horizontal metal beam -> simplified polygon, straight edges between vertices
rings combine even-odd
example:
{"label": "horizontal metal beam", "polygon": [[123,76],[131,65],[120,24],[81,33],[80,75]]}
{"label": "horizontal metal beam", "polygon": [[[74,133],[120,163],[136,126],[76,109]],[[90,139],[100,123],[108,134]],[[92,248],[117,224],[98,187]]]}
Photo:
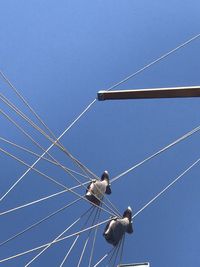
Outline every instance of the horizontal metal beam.
{"label": "horizontal metal beam", "polygon": [[116,267],[150,267],[150,263],[144,262],[146,263],[139,263],[125,264],[121,264]]}
{"label": "horizontal metal beam", "polygon": [[161,88],[143,89],[131,90],[127,90],[107,91],[99,91],[97,96],[99,101],[108,100],[132,99],[142,99],[163,98],[169,98],[190,97],[200,97],[200,86],[191,86],[187,87],[181,87]]}

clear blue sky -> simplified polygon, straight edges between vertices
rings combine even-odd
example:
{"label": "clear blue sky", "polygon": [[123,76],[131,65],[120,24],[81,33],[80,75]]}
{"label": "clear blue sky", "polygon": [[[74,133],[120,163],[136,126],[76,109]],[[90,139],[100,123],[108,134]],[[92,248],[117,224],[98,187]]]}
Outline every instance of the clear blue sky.
{"label": "clear blue sky", "polygon": [[[98,90],[106,89],[147,64],[199,33],[200,26],[199,15],[200,1],[163,0],[147,1],[141,0],[79,1],[3,0],[0,7],[0,68],[58,137],[95,97]],[[106,102],[96,102],[84,116],[61,140],[66,148],[96,174],[100,175],[106,169],[114,177],[189,131],[199,125],[200,99],[166,99],[164,100],[149,100]],[[135,262],[150,261],[152,267],[200,266],[199,245],[200,226],[199,221],[199,192],[200,184],[199,175],[200,167],[196,166],[171,189],[134,219],[134,233],[125,239],[123,262]],[[199,133],[190,138],[133,171],[112,184],[112,195],[108,197],[122,213],[129,204],[135,213],[199,157]],[[200,38],[189,45],[120,86],[119,89],[142,88],[199,85],[200,53]],[[51,241],[88,208],[89,204],[82,201],[73,208],[68,209],[36,228],[10,242],[0,248],[1,259],[18,253]],[[33,206],[0,217],[1,242],[76,198],[70,194],[66,194]],[[21,182],[0,204],[0,210],[4,211],[59,191],[62,189],[31,171]],[[1,153],[0,158],[1,173],[0,186],[0,193],[2,196],[27,168]],[[59,266],[74,239],[70,239],[53,246],[34,262],[31,266]],[[0,136],[27,147],[33,151],[42,153],[7,120],[1,115],[0,120]],[[36,166],[42,171],[68,186],[76,184],[65,172],[43,161]],[[50,143],[20,119],[1,101],[1,109],[6,112],[46,148]],[[1,92],[33,119],[33,117],[13,92],[1,78],[0,83]],[[102,237],[104,226],[100,226],[94,257],[94,263],[111,248]],[[0,146],[32,165],[35,158],[0,141]],[[84,235],[64,266],[77,266],[85,237]],[[23,266],[37,254],[33,253],[4,263],[1,266]],[[72,163],[65,155],[54,148],[51,153],[67,166],[73,167]],[[100,220],[110,218],[104,211]],[[87,266],[88,251],[82,266]],[[81,229],[81,224],[73,228],[71,232]],[[78,193],[83,194],[85,189],[80,189]]]}

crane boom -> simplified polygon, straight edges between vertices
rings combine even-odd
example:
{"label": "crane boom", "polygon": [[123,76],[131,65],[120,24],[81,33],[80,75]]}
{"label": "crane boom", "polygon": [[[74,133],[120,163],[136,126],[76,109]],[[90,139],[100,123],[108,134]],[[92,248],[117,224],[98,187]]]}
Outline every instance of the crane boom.
{"label": "crane boom", "polygon": [[190,86],[186,87],[181,87],[161,88],[142,89],[126,90],[106,91],[99,91],[97,95],[99,101],[108,100],[117,100],[124,99],[122,100],[129,99],[142,99],[163,98],[177,98],[196,97],[200,97],[200,86]]}

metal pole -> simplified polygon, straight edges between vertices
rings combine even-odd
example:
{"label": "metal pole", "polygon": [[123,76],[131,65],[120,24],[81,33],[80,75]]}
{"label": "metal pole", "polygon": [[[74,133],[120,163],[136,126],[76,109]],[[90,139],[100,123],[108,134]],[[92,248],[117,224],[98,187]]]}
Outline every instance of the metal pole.
{"label": "metal pole", "polygon": [[200,86],[191,86],[187,87],[180,87],[162,88],[142,89],[132,90],[128,90],[108,91],[99,91],[97,96],[99,101],[108,100],[132,99],[144,99],[161,98],[165,98],[194,97],[200,97]]}

